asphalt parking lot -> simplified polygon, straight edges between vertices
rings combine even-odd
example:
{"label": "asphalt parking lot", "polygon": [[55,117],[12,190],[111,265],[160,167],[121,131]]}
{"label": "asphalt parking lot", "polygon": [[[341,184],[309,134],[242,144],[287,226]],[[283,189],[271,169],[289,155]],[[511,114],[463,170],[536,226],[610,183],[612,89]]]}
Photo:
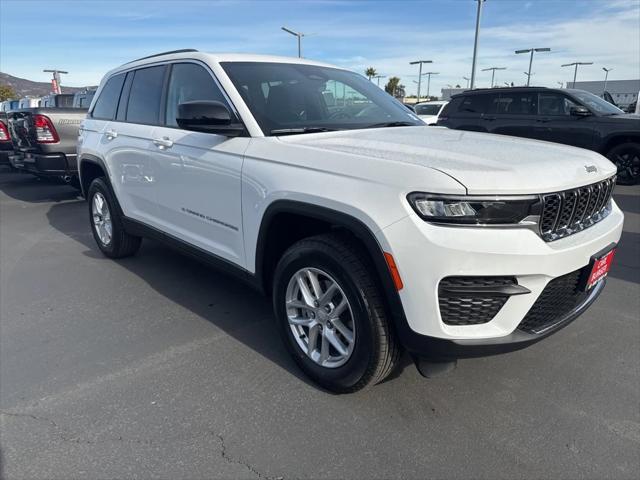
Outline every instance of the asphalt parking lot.
{"label": "asphalt parking lot", "polygon": [[616,199],[626,213],[626,228],[607,288],[597,303],[576,322],[543,342],[513,354],[460,362],[452,375],[430,380],[422,379],[410,362],[394,378],[365,392],[344,396],[331,395],[309,384],[288,357],[273,327],[270,302],[242,284],[156,243],[146,241],[137,256],[119,261],[104,259],[95,246],[89,228],[86,206],[71,187],[42,182],[31,176],[0,171],[0,448],[0,477],[9,479],[134,478],[462,478],[640,478],[640,187],[617,187]]}

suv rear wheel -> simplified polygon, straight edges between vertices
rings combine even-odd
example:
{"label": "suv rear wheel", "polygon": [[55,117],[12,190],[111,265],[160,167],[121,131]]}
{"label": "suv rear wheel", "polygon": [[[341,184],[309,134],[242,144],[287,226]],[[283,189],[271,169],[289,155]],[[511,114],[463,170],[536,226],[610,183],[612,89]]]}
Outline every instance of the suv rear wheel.
{"label": "suv rear wheel", "polygon": [[109,187],[101,176],[93,180],[89,188],[87,197],[89,206],[89,215],[93,236],[99,248],[105,256],[112,258],[121,258],[135,254],[141,245],[141,238],[127,233],[124,229],[122,219]]}
{"label": "suv rear wheel", "polygon": [[617,183],[623,185],[632,185],[637,184],[640,179],[640,144],[628,142],[619,145],[611,149],[607,154],[607,158],[615,164],[618,170],[617,177]]}
{"label": "suv rear wheel", "polygon": [[398,362],[401,350],[388,323],[380,292],[374,281],[374,273],[367,267],[368,263],[348,235],[328,234],[302,240],[288,249],[279,262],[274,275],[273,301],[279,329],[287,348],[296,362],[306,374],[323,387],[339,393],[353,392],[382,381],[390,374]]}

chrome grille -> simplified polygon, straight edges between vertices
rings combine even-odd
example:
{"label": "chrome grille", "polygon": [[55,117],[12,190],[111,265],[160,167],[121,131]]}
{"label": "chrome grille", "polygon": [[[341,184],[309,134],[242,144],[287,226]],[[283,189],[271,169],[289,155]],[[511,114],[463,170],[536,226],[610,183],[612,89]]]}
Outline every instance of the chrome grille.
{"label": "chrome grille", "polygon": [[542,195],[543,202],[542,215],[540,222],[540,232],[543,239],[548,242],[562,238],[582,230],[598,222],[609,214],[609,204],[615,183],[615,176],[606,180],[588,186],[556,193]]}

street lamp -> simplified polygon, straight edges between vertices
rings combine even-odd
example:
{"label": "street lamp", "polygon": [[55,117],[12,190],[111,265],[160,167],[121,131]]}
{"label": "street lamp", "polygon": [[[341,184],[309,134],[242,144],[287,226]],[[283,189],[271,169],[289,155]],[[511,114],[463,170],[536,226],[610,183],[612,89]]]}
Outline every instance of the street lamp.
{"label": "street lamp", "polygon": [[515,51],[515,55],[516,54],[530,53],[530,58],[529,67],[527,75],[527,86],[529,86],[529,80],[530,82],[532,64],[534,52],[548,52],[552,49],[544,47],[546,48],[534,48],[519,50]]}
{"label": "street lamp", "polygon": [[592,62],[574,62],[572,63],[560,65],[563,67],[573,66],[575,67],[574,71],[574,75],[573,84],[572,88],[575,88],[575,84],[577,75],[578,66],[581,65],[591,65],[594,63]]}
{"label": "street lamp", "polygon": [[529,86],[529,81],[531,76],[535,75],[535,73],[531,72],[523,72],[527,77],[527,84],[525,85]]}
{"label": "street lamp", "polygon": [[476,72],[477,56],[479,39],[479,35],[481,19],[483,4],[486,0],[475,0],[478,1],[475,33],[472,65],[472,69],[470,83],[470,88],[473,89],[475,84],[475,76]]}
{"label": "street lamp", "polygon": [[491,70],[492,72],[491,88],[493,88],[494,84],[494,78],[496,69],[497,70],[506,70],[506,67],[492,67],[484,69],[481,71],[487,71]]}
{"label": "street lamp", "polygon": [[382,78],[386,78],[386,76],[382,75],[376,75],[371,78],[373,78],[377,79],[377,85],[379,88],[380,84],[380,79]]}
{"label": "street lamp", "polygon": [[[606,72],[605,74],[605,78],[604,83],[603,94],[606,90],[607,83],[608,77],[608,73],[613,70],[612,68],[608,68],[602,67],[602,69]],[[574,87],[575,89],[575,86]]]}
{"label": "street lamp", "polygon": [[296,32],[283,26],[281,29],[286,32],[292,35],[297,37],[298,53],[298,57],[300,58],[302,57],[301,52],[302,54],[301,47],[301,40],[305,35],[304,33],[300,32]]}
{"label": "street lamp", "polygon": [[436,75],[440,73],[438,72],[427,72],[423,74],[428,76],[427,96],[427,101],[429,97],[430,87],[430,81],[431,75]]}
{"label": "street lamp", "polygon": [[470,78],[464,76],[462,77],[465,81],[466,79],[467,85],[467,89],[469,88],[469,84]]}
{"label": "street lamp", "polygon": [[53,74],[52,85],[52,93],[56,94],[60,94],[61,92],[61,81],[60,74],[68,74],[68,72],[55,69],[46,69],[42,71],[44,72],[48,72]]}
{"label": "street lamp", "polygon": [[422,65],[428,63],[434,63],[430,60],[416,60],[418,61],[414,61],[410,62],[410,66],[411,65],[419,64],[418,86],[417,97],[419,102],[420,98],[421,85],[422,69]]}

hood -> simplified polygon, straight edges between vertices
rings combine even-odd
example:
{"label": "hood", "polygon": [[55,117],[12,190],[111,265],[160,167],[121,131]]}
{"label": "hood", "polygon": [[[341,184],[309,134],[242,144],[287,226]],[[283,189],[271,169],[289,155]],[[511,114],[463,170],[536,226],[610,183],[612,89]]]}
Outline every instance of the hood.
{"label": "hood", "polygon": [[620,122],[627,122],[634,121],[638,124],[638,128],[640,128],[640,114],[621,113],[619,114],[610,115],[602,116],[598,117],[599,120],[607,122],[608,121],[619,123]]}
{"label": "hood", "polygon": [[552,143],[499,135],[421,126],[354,130],[280,137],[281,141],[308,147],[369,157],[400,164],[415,164],[440,171],[454,178],[465,186],[470,194],[521,194],[554,192],[593,183],[613,175],[616,171],[615,166],[600,154],[586,150]]}

